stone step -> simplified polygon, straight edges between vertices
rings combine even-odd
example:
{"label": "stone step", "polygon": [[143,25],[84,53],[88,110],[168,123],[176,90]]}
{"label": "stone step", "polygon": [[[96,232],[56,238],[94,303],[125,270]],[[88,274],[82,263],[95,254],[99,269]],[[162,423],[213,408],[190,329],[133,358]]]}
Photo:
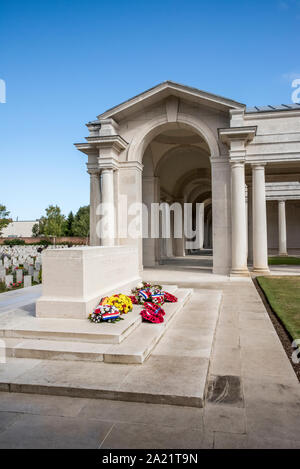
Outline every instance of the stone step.
{"label": "stone step", "polygon": [[182,310],[184,306],[189,299],[192,293],[192,289],[178,289],[176,293],[178,298],[178,303],[173,303],[165,304],[163,308],[165,312],[164,322],[160,324],[152,324],[144,322],[121,344],[110,347],[108,351],[104,353],[104,362],[113,363],[141,364],[149,355],[155,346],[163,336],[170,324],[172,320],[178,312]]}
{"label": "stone step", "polygon": [[74,341],[97,343],[107,344],[120,343],[141,323],[140,310],[140,306],[134,306],[133,311],[127,314],[124,320],[114,324],[108,323],[101,323],[101,325],[91,323],[87,320],[59,319],[46,319],[29,316],[24,321],[24,318],[19,320],[14,319],[14,324],[10,324],[0,325],[0,336],[7,338],[39,339],[76,342]]}
{"label": "stone step", "polygon": [[[161,324],[140,323],[131,335],[127,336],[126,340],[114,345],[106,343],[91,343],[74,341],[48,340],[41,338],[37,339],[9,338],[5,338],[7,355],[11,357],[22,358],[57,360],[104,361],[108,363],[139,364],[143,363],[158,342],[164,334],[172,319],[183,307],[188,300],[192,292],[192,289],[178,289],[176,293],[178,297],[178,302],[173,304],[169,303],[164,305],[165,315],[165,321]],[[109,325],[114,328],[114,323]],[[98,328],[98,324],[93,326]]]}
{"label": "stone step", "polygon": [[[54,340],[63,342],[67,341],[76,342],[74,341],[102,344],[119,344],[141,324],[142,320],[140,314],[142,307],[134,305],[133,310],[124,316],[124,320],[114,324],[108,323],[94,324],[85,319],[63,319],[37,318],[29,313],[26,315],[23,314],[20,318],[7,316],[0,319],[0,337],[13,338],[34,339],[38,340],[42,339],[50,341]],[[176,285],[163,285],[163,288],[172,293],[176,293],[177,289]]]}
{"label": "stone step", "polygon": [[[169,328],[143,365],[131,364],[120,364],[95,361],[95,357],[88,361],[50,360],[7,357],[6,362],[2,363],[0,369],[0,391],[41,394],[49,395],[99,399],[110,399],[126,401],[186,406],[203,407],[207,385],[207,379],[210,361],[210,353],[213,344],[222,298],[222,292],[217,290],[204,290],[192,295],[190,301],[184,308],[174,315]],[[16,346],[19,339],[9,339],[13,348],[13,341]],[[84,344],[89,347],[96,344]],[[127,339],[119,346],[124,346]],[[107,344],[108,348],[115,346]]]}

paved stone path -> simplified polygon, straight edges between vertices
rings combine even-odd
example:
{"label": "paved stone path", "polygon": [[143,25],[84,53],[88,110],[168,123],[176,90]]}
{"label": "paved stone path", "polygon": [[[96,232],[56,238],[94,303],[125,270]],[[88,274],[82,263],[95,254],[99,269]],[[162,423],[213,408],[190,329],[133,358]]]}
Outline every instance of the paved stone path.
{"label": "paved stone path", "polygon": [[223,291],[223,301],[217,329],[211,363],[207,400],[204,409],[175,406],[25,394],[0,393],[0,448],[164,448],[300,448],[299,420],[300,416],[300,393],[299,384],[270,320],[251,280],[228,280],[228,278],[206,274],[200,275],[196,268],[174,269],[171,265],[157,271],[149,270],[145,273],[145,280],[158,279],[162,282],[176,283],[181,287],[193,287],[197,298],[197,289],[203,288]]}
{"label": "paved stone path", "polygon": [[35,304],[38,297],[40,297],[42,290],[42,285],[37,285],[32,287],[24,288],[3,293],[1,293],[0,300],[0,314],[18,308],[29,305]]}

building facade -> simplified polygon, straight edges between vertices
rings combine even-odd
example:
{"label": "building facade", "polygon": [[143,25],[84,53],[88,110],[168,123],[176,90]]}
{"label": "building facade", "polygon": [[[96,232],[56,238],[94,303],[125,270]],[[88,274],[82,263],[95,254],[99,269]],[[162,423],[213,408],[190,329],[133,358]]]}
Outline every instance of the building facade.
{"label": "building facade", "polygon": [[35,224],[38,223],[38,220],[30,221],[23,221],[19,220],[21,221],[13,221],[6,226],[8,227],[3,228],[2,232],[1,237],[5,238],[9,238],[32,237],[32,229]]}
{"label": "building facade", "polygon": [[[165,258],[185,256],[188,240],[185,234],[174,236],[174,217],[168,211],[169,206],[183,207],[188,203],[199,208],[199,248],[213,249],[213,273],[249,276],[249,268],[261,273],[268,272],[268,253],[300,253],[300,105],[268,106],[248,109],[244,104],[192,88],[167,81],[99,115],[97,120],[88,123],[89,135],[84,143],[75,144],[77,148],[88,156],[87,168],[90,175],[90,243],[95,246],[138,245],[140,266],[155,266]],[[137,221],[137,208],[142,203],[151,210],[151,205],[164,202],[162,211],[166,210],[171,235],[166,238],[149,235],[153,227],[141,212]],[[128,227],[138,225],[139,236],[131,236]],[[155,231],[160,233],[161,216]],[[103,219],[104,206],[110,207]],[[148,236],[143,235],[146,223],[148,230]],[[129,209],[124,210],[124,199]]]}

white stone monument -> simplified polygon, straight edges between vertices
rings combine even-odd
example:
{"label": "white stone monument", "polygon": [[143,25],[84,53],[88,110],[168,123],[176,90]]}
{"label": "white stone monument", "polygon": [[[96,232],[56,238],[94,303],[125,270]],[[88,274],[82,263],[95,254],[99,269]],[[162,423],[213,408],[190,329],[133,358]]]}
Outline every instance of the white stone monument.
{"label": "white stone monument", "polygon": [[103,296],[115,293],[126,293],[140,281],[138,257],[138,249],[134,246],[95,246],[93,247],[79,247],[75,248],[46,250],[43,254],[43,274],[42,295],[36,305],[36,316],[41,317],[82,319],[87,317]]}

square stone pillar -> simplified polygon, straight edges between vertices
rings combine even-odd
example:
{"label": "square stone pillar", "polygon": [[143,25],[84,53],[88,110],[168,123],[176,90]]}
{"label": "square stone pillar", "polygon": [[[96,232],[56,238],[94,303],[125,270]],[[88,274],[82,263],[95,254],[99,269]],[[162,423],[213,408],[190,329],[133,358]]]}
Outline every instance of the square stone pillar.
{"label": "square stone pillar", "polygon": [[100,245],[100,238],[99,231],[98,227],[99,219],[98,211],[101,200],[100,187],[100,172],[99,168],[92,168],[88,166],[88,172],[90,176],[90,230],[89,234],[90,246],[96,246]]}
{"label": "square stone pillar", "polygon": [[[215,158],[211,160],[212,178],[212,214],[213,236],[213,272],[217,274],[229,275],[231,264],[231,214],[230,191],[230,165],[228,159],[223,158]],[[209,225],[207,219],[207,243],[209,236]]]}
{"label": "square stone pillar", "polygon": [[142,177],[142,199],[145,206],[145,215],[143,221],[143,231],[143,267],[149,267],[154,266],[158,264],[158,254],[157,250],[159,245],[158,238],[151,238],[151,224],[156,223],[158,224],[158,226],[153,228],[159,235],[159,220],[155,216],[151,218],[151,207],[153,203],[159,203],[159,178],[150,176],[148,177]]}
{"label": "square stone pillar", "polygon": [[142,170],[143,166],[137,161],[131,161],[129,162],[124,162],[119,164],[119,176],[118,180],[119,184],[119,202],[118,213],[119,222],[118,231],[119,243],[123,245],[138,246],[138,251],[140,271],[143,267],[143,259],[142,218]]}

